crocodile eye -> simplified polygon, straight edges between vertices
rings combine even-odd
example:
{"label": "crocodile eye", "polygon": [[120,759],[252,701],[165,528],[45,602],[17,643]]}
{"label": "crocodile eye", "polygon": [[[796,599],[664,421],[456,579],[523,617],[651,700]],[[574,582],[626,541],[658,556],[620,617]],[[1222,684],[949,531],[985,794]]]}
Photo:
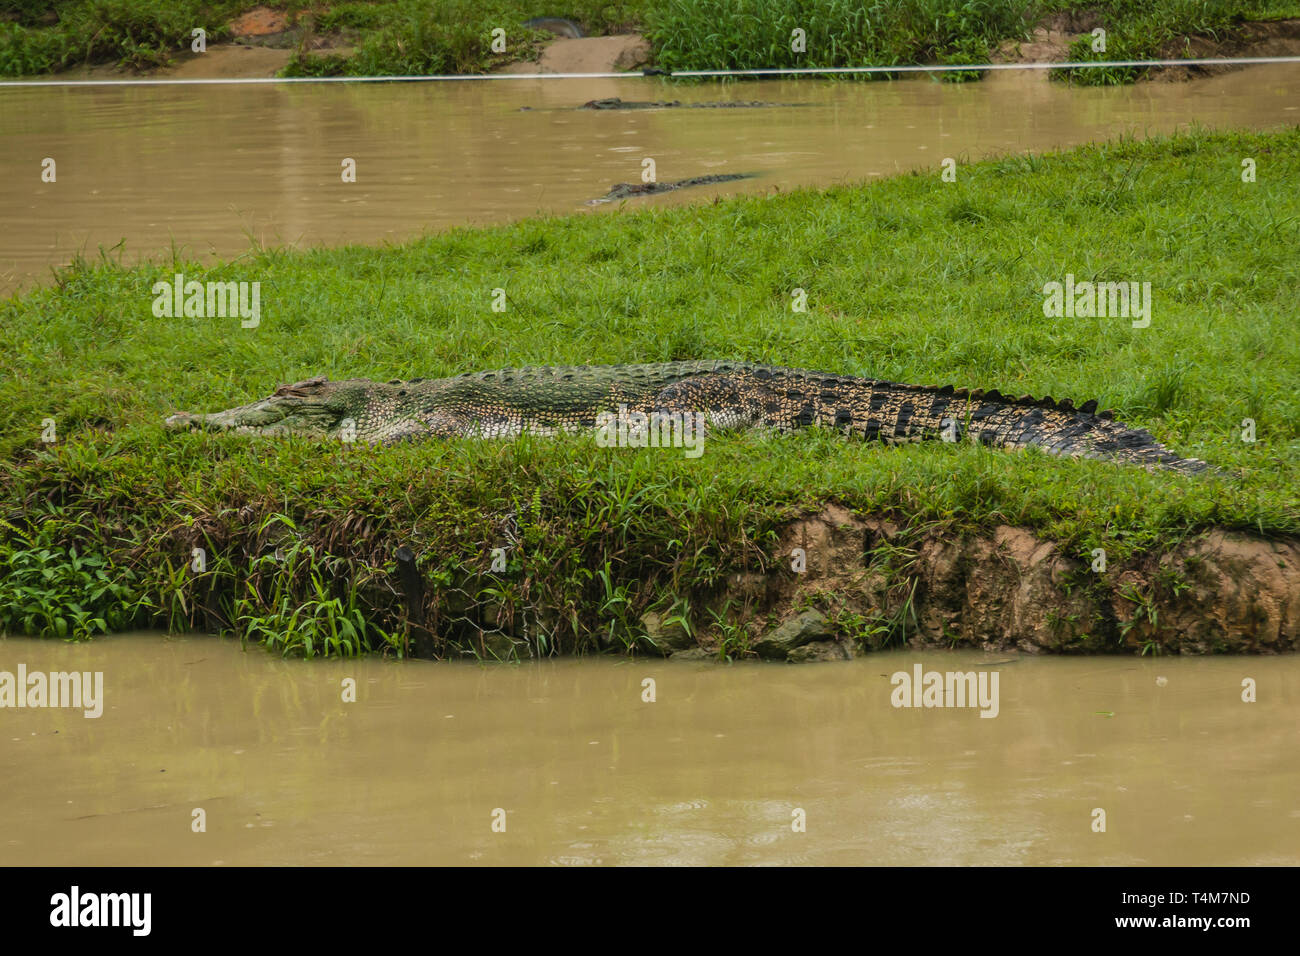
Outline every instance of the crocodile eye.
{"label": "crocodile eye", "polygon": [[407,392],[404,388],[397,393],[399,397],[403,397],[406,396]]}

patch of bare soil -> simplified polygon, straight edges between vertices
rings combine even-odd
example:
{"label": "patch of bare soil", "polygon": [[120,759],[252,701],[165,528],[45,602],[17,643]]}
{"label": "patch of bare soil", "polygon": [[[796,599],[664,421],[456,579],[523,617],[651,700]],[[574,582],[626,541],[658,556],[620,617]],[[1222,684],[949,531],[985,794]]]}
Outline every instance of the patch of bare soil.
{"label": "patch of bare soil", "polygon": [[993,53],[990,60],[995,63],[1035,63],[1062,62],[1067,58],[1069,46],[1078,36],[1046,27],[1040,26],[1034,30],[1030,40],[1024,41],[1006,40]]}
{"label": "patch of bare soil", "polygon": [[[288,48],[248,45],[241,43],[210,44],[205,52],[177,54],[170,65],[142,73],[112,64],[101,64],[75,67],[60,74],[62,78],[91,80],[136,78],[143,75],[172,79],[229,79],[274,77],[291,59],[294,50]],[[319,52],[349,55],[352,48],[321,46],[314,49]]]}
{"label": "patch of bare soil", "polygon": [[172,65],[155,71],[155,76],[180,79],[198,79],[272,77],[287,65],[293,54],[293,50],[231,43],[210,45],[205,53],[178,56]]}
{"label": "patch of bare soil", "polygon": [[639,69],[647,64],[650,58],[650,44],[639,34],[625,34],[612,36],[556,39],[545,46],[538,60],[515,62],[503,68],[500,72],[507,73],[606,73]]}
{"label": "patch of bare soil", "polygon": [[1034,30],[1029,40],[1023,41],[1005,40],[993,53],[991,61],[997,63],[1011,63],[1062,62],[1067,60],[1069,45],[1102,24],[1099,15],[1094,11],[1071,11],[1054,14],[1042,20]]}
{"label": "patch of bare soil", "polygon": [[150,70],[135,70],[108,63],[75,66],[58,74],[60,79],[83,80],[135,79],[145,77],[192,79],[255,77],[272,76],[288,62],[292,51],[270,49],[232,44],[209,45],[206,54],[177,54],[170,65]]}
{"label": "patch of bare soil", "polygon": [[[735,576],[705,604],[716,609],[741,608],[739,622],[763,656],[803,660],[845,659],[861,648],[895,644],[1064,653],[1273,653],[1300,650],[1300,538],[1272,540],[1238,532],[1216,531],[1180,542],[1162,554],[1150,554],[1094,570],[1097,555],[1071,553],[1023,528],[1003,525],[983,534],[954,535],[937,531],[914,535],[885,519],[859,516],[836,504],[786,527],[772,570]],[[806,554],[806,569],[798,574],[790,564],[795,548]]]}
{"label": "patch of bare soil", "polygon": [[[1188,38],[1185,43],[1170,44],[1160,52],[1164,58],[1260,57],[1300,55],[1300,19],[1242,23],[1234,35],[1226,35],[1222,38],[1200,37]],[[1205,65],[1169,67],[1153,71],[1152,78],[1167,81],[1179,81],[1220,74],[1245,67],[1235,65]]]}
{"label": "patch of bare soil", "polygon": [[[342,44],[337,37],[311,35],[300,22],[306,11],[298,11],[296,15],[266,7],[258,7],[248,11],[229,23],[234,42],[210,43],[204,53],[182,52],[176,54],[169,65],[145,72],[145,74],[170,79],[229,79],[274,77],[288,64],[295,50],[304,45],[313,52],[349,56],[354,48]],[[141,74],[112,64],[76,67],[65,74],[74,78],[97,79],[127,78]]]}
{"label": "patch of bare soil", "polygon": [[[1180,59],[1228,57],[1300,55],[1300,19],[1241,23],[1232,33],[1219,37],[1194,37],[1168,45],[1160,53],[1161,58]],[[1070,45],[1104,23],[1096,12],[1089,11],[1055,14],[1040,23],[1028,41],[1004,41],[993,54],[991,62],[1002,63],[1066,62]],[[1146,77],[1153,80],[1174,81],[1214,75],[1242,68],[1234,65],[1157,68],[1150,70]]]}
{"label": "patch of bare soil", "polygon": [[237,38],[260,37],[280,34],[288,30],[290,26],[288,12],[275,10],[265,7],[256,7],[246,12],[228,24],[233,36]]}

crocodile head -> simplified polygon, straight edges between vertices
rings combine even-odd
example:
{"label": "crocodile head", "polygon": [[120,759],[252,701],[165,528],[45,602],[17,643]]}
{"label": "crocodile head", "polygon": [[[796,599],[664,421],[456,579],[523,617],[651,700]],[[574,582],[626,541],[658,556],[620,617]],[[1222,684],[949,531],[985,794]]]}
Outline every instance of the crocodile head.
{"label": "crocodile head", "polygon": [[165,419],[165,427],[174,430],[236,431],[240,433],[273,436],[298,436],[314,438],[340,438],[348,425],[360,433],[369,405],[367,391],[375,386],[363,380],[328,381],[325,377],[317,377],[290,385],[282,385],[269,397],[250,404],[215,413],[177,413]]}

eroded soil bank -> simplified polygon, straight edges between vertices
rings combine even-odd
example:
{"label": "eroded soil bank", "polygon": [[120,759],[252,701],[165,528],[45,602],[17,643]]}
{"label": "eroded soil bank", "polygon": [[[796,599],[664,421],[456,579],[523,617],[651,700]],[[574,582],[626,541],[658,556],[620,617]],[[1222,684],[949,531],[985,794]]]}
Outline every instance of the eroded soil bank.
{"label": "eroded soil bank", "polygon": [[[1187,59],[1300,56],[1300,18],[1262,21],[1243,21],[1232,31],[1222,36],[1190,36],[1163,44],[1158,51],[1161,59]],[[1071,45],[1092,39],[1092,30],[1106,27],[1106,21],[1095,11],[1072,11],[1047,17],[1032,31],[1028,39],[1003,41],[993,53],[992,62],[1037,63],[1065,62],[1070,59]],[[1143,76],[1155,80],[1184,80],[1242,69],[1242,66],[1224,64],[1154,68]]]}
{"label": "eroded soil bank", "polygon": [[[895,644],[1070,653],[1271,653],[1296,650],[1300,632],[1300,542],[1219,530],[1186,538],[1160,554],[1146,554],[1121,562],[1108,562],[1101,552],[1077,556],[1025,529],[1004,525],[980,534],[910,534],[889,520],[857,516],[835,504],[789,526],[782,536],[782,554],[791,560],[767,572],[732,575],[725,592],[710,601],[710,607],[744,606],[750,648],[761,657],[797,660],[844,660],[864,650]],[[657,615],[644,623],[667,651],[705,656],[679,627],[665,628]]]}
{"label": "eroded soil bank", "polygon": [[[1110,561],[1101,548],[1082,556],[1025,528],[1005,525],[981,532],[942,530],[913,532],[886,518],[858,516],[839,504],[786,525],[768,570],[730,574],[718,590],[679,594],[670,607],[641,614],[639,627],[602,636],[604,650],[691,660],[757,658],[795,662],[847,660],[887,648],[942,648],[1074,654],[1276,654],[1300,648],[1300,539],[1264,537],[1219,529],[1188,537],[1162,550]],[[444,624],[412,628],[410,612],[405,621],[412,656],[526,659],[537,655],[536,633],[546,630],[548,614],[521,613],[493,601],[458,601],[417,588],[419,602],[443,609],[420,619]],[[452,591],[485,595],[481,581],[457,581]]]}

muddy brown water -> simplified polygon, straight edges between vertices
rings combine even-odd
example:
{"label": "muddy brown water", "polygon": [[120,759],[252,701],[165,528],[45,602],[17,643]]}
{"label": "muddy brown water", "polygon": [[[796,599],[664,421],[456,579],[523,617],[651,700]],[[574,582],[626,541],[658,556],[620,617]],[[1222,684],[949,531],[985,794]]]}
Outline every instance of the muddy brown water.
{"label": "muddy brown water", "polygon": [[[73,710],[0,708],[0,864],[940,864],[1295,864],[1300,862],[1300,658],[991,658],[971,653],[893,653],[822,665],[684,663],[598,659],[491,665],[381,661],[286,661],[230,640],[139,634],[79,645],[16,638],[0,641],[0,672],[78,670],[103,672],[103,715],[95,720]],[[998,672],[999,711],[989,720],[972,709],[895,709],[890,674],[922,668]],[[343,679],[356,679],[357,702],[342,702]],[[1257,682],[1257,702],[1240,700],[1246,677]],[[195,808],[206,812],[206,832],[191,831]],[[1093,832],[1093,811],[1106,811],[1106,833]],[[645,678],[655,679],[655,702],[643,702]],[[505,832],[492,832],[493,812],[505,811]],[[796,809],[806,813],[806,833],[792,830]]]}
{"label": "muddy brown water", "polygon": [[[604,195],[615,182],[639,182],[644,158],[654,158],[661,181],[734,171],[760,174],[757,179],[633,201],[631,205],[691,203],[726,194],[860,181],[955,158],[1058,148],[1127,133],[1165,132],[1191,124],[1259,128],[1300,122],[1300,64],[1258,66],[1191,83],[1157,82],[1112,89],[1082,88],[1049,82],[1041,71],[995,73],[982,83],[959,85],[918,78],[891,82],[764,81],[725,85],[671,85],[655,79],[505,80],[416,84],[0,88],[0,293],[50,281],[49,267],[124,241],[124,262],[159,257],[175,243],[196,257],[238,255],[251,244],[311,246],[396,241],[455,225],[501,222],[541,213],[585,213],[584,201]],[[588,100],[617,96],[627,100],[750,100],[812,104],[798,109],[570,111]],[[357,160],[357,183],[344,184],[340,176],[343,158]],[[42,160],[55,159],[57,182],[41,182]]]}

